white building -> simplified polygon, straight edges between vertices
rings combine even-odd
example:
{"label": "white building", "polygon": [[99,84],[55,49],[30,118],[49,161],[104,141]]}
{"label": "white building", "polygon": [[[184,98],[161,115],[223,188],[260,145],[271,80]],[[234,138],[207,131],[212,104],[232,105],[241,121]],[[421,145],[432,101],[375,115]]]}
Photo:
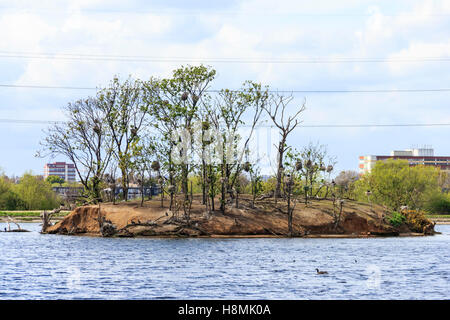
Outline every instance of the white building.
{"label": "white building", "polygon": [[425,147],[421,148],[416,148],[401,150],[397,150],[391,151],[390,155],[368,155],[359,157],[359,174],[361,175],[366,173],[371,172],[377,161],[385,160],[390,159],[396,159],[407,160],[410,166],[421,165],[433,166],[438,167],[442,170],[450,171],[450,157],[446,156],[434,156],[434,150],[430,147]]}
{"label": "white building", "polygon": [[75,182],[76,180],[76,173],[75,166],[76,165],[63,162],[57,162],[53,163],[49,163],[45,164],[44,169],[44,179],[45,179],[49,176],[58,176],[62,178],[67,182]]}

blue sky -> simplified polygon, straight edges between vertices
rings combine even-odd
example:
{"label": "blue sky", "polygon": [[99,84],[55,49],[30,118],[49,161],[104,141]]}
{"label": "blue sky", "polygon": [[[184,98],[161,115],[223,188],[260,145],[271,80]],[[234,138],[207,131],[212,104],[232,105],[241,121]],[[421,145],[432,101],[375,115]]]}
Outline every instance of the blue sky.
{"label": "blue sky", "polygon": [[[270,1],[266,0],[214,1],[0,1],[0,85],[32,85],[89,87],[104,86],[116,74],[125,77],[130,75],[144,79],[154,76],[168,76],[172,70],[180,66],[181,62],[138,62],[106,60],[30,59],[37,54],[57,54],[61,58],[66,54],[161,57],[166,58],[207,59],[270,60],[269,63],[227,63],[209,62],[218,72],[213,88],[237,88],[247,79],[261,82],[279,90],[350,90],[435,89],[450,88],[450,51],[450,1]],[[377,93],[313,93],[297,94],[291,106],[293,110],[306,99],[307,109],[302,116],[305,125],[326,124],[450,123],[449,91],[439,92]],[[313,141],[327,145],[330,154],[337,157],[337,170],[357,170],[359,154],[388,154],[391,150],[426,144],[433,146],[437,155],[450,155],[449,126],[436,127],[342,128],[299,128],[291,135],[289,143],[299,148]],[[93,90],[37,89],[0,87],[0,119],[51,120],[64,120],[61,109],[66,103],[92,94]],[[34,158],[46,125],[0,122],[0,166],[6,174],[22,175],[27,169],[41,175],[47,159]],[[326,60],[334,63],[275,63],[270,61],[288,59],[312,61]],[[384,62],[335,62],[343,59],[376,59]],[[438,61],[425,61],[420,58],[438,58]]]}

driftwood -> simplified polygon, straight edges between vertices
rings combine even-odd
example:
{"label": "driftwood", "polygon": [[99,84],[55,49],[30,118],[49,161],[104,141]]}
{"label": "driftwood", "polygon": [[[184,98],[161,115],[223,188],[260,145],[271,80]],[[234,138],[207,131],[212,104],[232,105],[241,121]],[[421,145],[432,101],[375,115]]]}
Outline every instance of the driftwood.
{"label": "driftwood", "polygon": [[103,237],[109,237],[113,236],[118,232],[117,228],[111,221],[106,219],[101,213],[100,202],[99,205],[98,216],[97,220],[99,224],[100,233],[101,233]]}
{"label": "driftwood", "polygon": [[[8,220],[7,222],[8,226],[9,227],[4,229],[4,232],[29,232],[28,230],[22,229],[18,223],[14,221],[14,219],[7,215]],[[10,222],[15,224],[17,227],[17,229],[11,229]]]}
{"label": "driftwood", "polygon": [[268,193],[260,196],[257,200],[264,200],[269,198],[273,198],[274,196],[274,191],[272,191]]}
{"label": "driftwood", "polygon": [[60,206],[62,207],[53,210],[49,212],[46,211],[42,212],[40,216],[42,220],[42,228],[41,233],[45,233],[48,227],[51,226],[52,226],[51,219],[55,213],[56,214],[59,213],[62,209],[64,207]]}

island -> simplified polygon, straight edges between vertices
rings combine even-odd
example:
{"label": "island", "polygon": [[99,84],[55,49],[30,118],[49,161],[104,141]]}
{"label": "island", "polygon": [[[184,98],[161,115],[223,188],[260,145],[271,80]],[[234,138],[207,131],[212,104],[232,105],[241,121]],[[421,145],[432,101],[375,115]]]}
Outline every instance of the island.
{"label": "island", "polygon": [[[166,205],[162,207],[160,201],[156,199],[143,202],[130,201],[115,203],[102,203],[78,207],[63,219],[55,224],[47,227],[43,232],[50,234],[81,235],[112,237],[208,237],[215,238],[228,237],[232,238],[249,237],[362,237],[434,235],[434,223],[423,217],[418,218],[417,213],[406,210],[402,213],[405,218],[399,224],[394,223],[393,218],[394,213],[382,206],[349,200],[338,204],[331,199],[314,200],[304,203],[297,203],[292,213],[292,233],[288,233],[287,203],[280,198],[275,205],[273,199],[258,200],[254,206],[249,198],[243,197],[240,201],[239,207],[230,206],[224,211],[206,212],[199,196],[193,199],[188,220],[181,210],[171,209]],[[408,220],[408,215],[417,215]]]}

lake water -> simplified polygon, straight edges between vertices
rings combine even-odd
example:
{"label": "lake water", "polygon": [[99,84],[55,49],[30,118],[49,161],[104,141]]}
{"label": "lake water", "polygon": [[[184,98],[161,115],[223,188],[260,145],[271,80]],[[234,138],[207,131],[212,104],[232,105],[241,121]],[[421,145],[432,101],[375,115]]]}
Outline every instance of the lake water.
{"label": "lake water", "polygon": [[[51,235],[39,235],[40,225],[29,223],[21,226],[34,232],[26,233],[0,233],[0,299],[450,299],[450,225],[437,225],[436,229],[441,235],[422,237],[363,239],[140,239],[126,238],[120,239]],[[328,271],[328,275],[317,275],[315,268]],[[5,225],[0,223],[1,231]]]}

